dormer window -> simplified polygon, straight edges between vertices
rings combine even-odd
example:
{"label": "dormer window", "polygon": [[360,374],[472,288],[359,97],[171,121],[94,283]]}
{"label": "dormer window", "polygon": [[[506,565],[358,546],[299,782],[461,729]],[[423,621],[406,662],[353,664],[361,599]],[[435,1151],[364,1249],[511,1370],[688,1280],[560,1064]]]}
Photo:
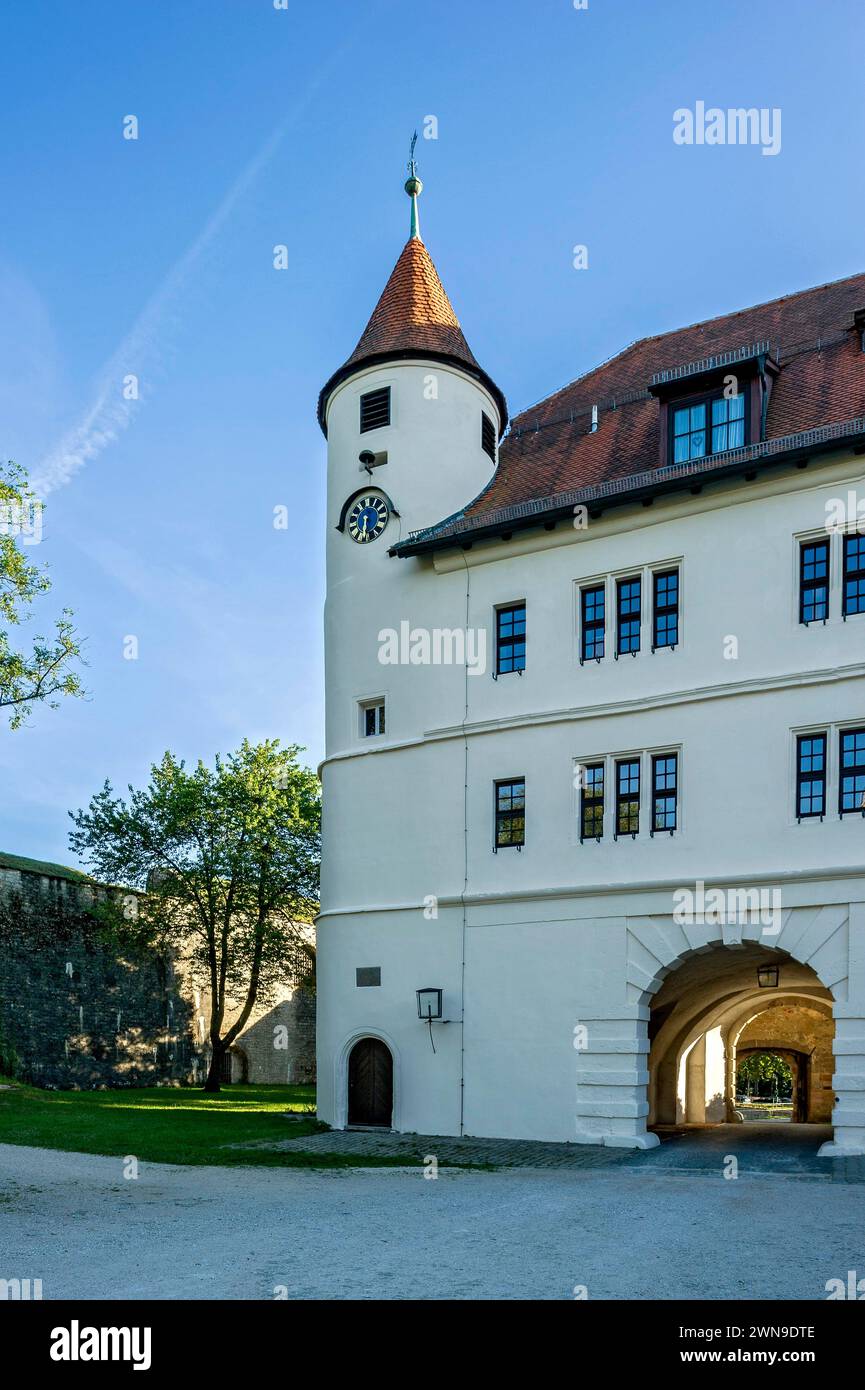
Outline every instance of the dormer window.
{"label": "dormer window", "polygon": [[722,392],[681,406],[673,405],[671,409],[672,431],[672,463],[680,463],[741,447],[745,444],[745,392],[728,396]]}
{"label": "dormer window", "polygon": [[360,396],[360,433],[389,426],[391,421],[390,410],[390,387],[385,387]]}

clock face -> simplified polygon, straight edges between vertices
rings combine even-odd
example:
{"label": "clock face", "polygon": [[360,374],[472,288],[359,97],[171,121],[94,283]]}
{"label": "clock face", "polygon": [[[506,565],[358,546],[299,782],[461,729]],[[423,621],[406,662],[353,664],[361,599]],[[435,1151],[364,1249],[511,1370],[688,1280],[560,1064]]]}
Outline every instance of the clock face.
{"label": "clock face", "polygon": [[377,539],[385,529],[389,516],[387,504],[381,496],[374,494],[358,497],[352,506],[348,516],[347,529],[352,540],[359,543],[366,543]]}

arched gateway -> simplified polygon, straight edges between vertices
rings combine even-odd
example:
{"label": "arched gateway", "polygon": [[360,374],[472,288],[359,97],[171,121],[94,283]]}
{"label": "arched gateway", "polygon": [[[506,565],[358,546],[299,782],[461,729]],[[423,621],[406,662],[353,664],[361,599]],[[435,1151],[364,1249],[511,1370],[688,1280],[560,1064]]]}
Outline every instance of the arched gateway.
{"label": "arched gateway", "polygon": [[[865,967],[859,905],[785,909],[781,921],[770,928],[757,924],[680,925],[670,916],[630,918],[627,923],[627,996],[614,1016],[584,1018],[586,1041],[578,1055],[577,1134],[579,1142],[647,1148],[659,1143],[650,1125],[692,1120],[707,1123],[734,1120],[736,1041],[772,1001],[789,1000],[799,1010],[834,1019],[834,1073],[819,1072],[826,1096],[813,1092],[814,1118],[829,1118],[818,1107],[830,1098],[834,1140],[820,1148],[823,1155],[865,1153],[865,1022],[862,1003]],[[857,912],[855,940],[851,942],[851,913]],[[850,976],[858,971],[863,977],[852,991]]]}

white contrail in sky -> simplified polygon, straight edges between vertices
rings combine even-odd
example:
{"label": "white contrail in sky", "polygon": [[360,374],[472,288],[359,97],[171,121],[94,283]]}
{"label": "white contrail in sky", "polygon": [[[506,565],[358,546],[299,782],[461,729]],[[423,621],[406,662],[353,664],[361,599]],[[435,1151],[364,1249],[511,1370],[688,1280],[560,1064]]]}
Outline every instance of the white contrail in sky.
{"label": "white contrail in sky", "polygon": [[98,455],[128,427],[141,400],[126,399],[123,394],[123,378],[132,373],[145,382],[147,360],[153,364],[159,357],[159,334],[173,302],[177,300],[197,262],[221,229],[240,199],[272,156],[288,128],[297,118],[329,71],[342,57],[351,41],[347,41],[326,62],[288,116],[277,127],[228,191],[193,243],[171,269],[162,285],[147,304],[133,327],[101,372],[95,399],[82,420],[51,449],[34,469],[30,485],[40,499],[67,483],[85,463]]}

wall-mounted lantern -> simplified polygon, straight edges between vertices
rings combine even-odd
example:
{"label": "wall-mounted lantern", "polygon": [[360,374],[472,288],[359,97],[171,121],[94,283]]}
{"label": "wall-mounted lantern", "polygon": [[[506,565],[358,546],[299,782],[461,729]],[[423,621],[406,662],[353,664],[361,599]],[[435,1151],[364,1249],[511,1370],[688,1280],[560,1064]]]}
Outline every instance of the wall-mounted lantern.
{"label": "wall-mounted lantern", "polygon": [[432,1031],[433,1022],[448,1022],[442,1018],[443,1010],[443,992],[441,988],[424,988],[416,990],[418,1014],[420,1020],[428,1023],[432,1050],[436,1052]]}
{"label": "wall-mounted lantern", "polygon": [[762,988],[777,988],[779,981],[779,967],[776,965],[765,965],[757,968],[757,976],[758,986]]}
{"label": "wall-mounted lantern", "polygon": [[417,997],[418,1017],[424,1021],[442,1020],[443,992],[441,988],[425,988],[416,990]]}

